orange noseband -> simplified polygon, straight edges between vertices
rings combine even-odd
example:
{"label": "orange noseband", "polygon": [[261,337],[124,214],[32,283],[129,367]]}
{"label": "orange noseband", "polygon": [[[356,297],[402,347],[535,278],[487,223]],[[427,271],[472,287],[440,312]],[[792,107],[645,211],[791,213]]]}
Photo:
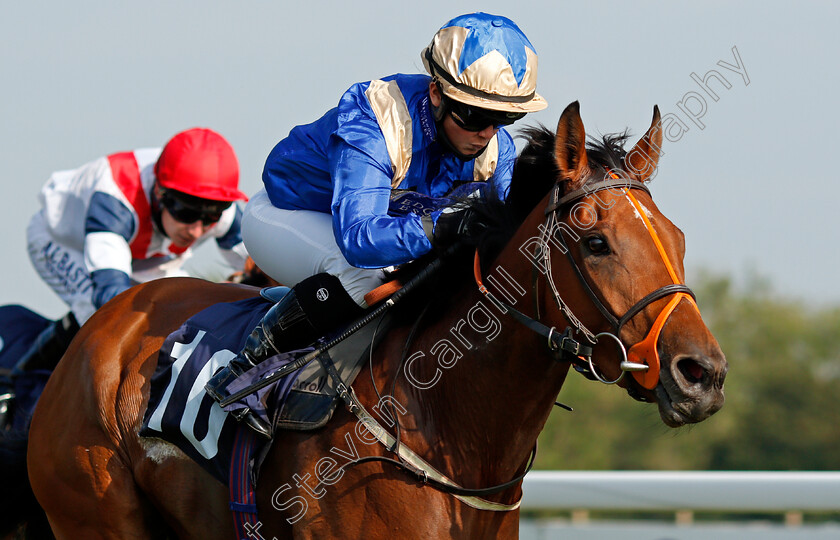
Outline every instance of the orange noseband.
{"label": "orange noseband", "polygon": [[[686,299],[692,304],[699,314],[699,309],[691,295],[678,291],[657,317],[645,338],[630,348],[628,354],[628,361],[649,365],[649,369],[645,371],[633,371],[632,375],[640,385],[647,389],[652,389],[656,387],[659,378],[660,362],[657,346],[661,331],[669,317],[681,300]],[[625,194],[640,216],[646,227],[674,284],[680,284],[678,277],[653,226],[646,215],[641,205],[629,189],[625,189]]]}

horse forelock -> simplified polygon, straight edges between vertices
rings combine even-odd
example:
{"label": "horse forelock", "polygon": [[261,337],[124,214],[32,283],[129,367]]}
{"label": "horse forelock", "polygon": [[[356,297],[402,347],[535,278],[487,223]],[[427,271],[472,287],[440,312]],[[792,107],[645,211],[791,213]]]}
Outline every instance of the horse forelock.
{"label": "horse forelock", "polygon": [[[624,145],[631,135],[629,131],[625,129],[623,132],[607,134],[599,138],[591,137],[587,144],[587,156],[591,167],[594,166],[599,172],[605,169],[609,169],[613,171],[624,170],[624,160],[627,153],[624,149]],[[587,180],[587,183],[604,180],[604,175],[593,172]]]}

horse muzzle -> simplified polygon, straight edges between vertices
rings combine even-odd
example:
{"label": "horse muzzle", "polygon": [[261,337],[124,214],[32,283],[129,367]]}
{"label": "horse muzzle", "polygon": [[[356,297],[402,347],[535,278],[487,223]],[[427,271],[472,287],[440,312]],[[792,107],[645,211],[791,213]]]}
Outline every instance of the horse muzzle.
{"label": "horse muzzle", "polygon": [[664,423],[671,427],[678,427],[686,424],[700,422],[721,409],[725,400],[723,387],[728,365],[721,351],[705,355],[695,355],[681,354],[675,356],[662,366],[659,374],[660,382],[654,390],[659,408],[660,415]]}

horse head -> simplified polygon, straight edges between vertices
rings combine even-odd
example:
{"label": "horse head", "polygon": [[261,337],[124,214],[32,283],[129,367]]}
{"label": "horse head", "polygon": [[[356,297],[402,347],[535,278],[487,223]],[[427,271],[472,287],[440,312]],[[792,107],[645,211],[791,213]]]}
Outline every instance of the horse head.
{"label": "horse head", "polygon": [[[581,371],[603,382],[618,382],[636,400],[656,402],[663,422],[672,427],[702,421],[721,408],[724,402],[723,385],[728,366],[720,347],[702,319],[692,291],[684,285],[684,237],[681,231],[659,211],[646,186],[655,173],[662,143],[660,116],[656,106],[650,129],[628,153],[621,148],[627,134],[587,143],[577,101],[563,112],[554,137],[553,162],[549,165],[534,156],[547,153],[541,147],[537,129],[530,132],[531,144],[523,151],[522,164],[514,177],[551,168],[552,192],[525,220],[524,231],[540,230],[539,240],[525,249],[547,286],[538,288],[544,308],[543,323],[559,329],[568,328],[580,341],[593,349]],[[520,229],[519,245],[529,244]],[[516,184],[511,187],[511,198],[517,199]]]}

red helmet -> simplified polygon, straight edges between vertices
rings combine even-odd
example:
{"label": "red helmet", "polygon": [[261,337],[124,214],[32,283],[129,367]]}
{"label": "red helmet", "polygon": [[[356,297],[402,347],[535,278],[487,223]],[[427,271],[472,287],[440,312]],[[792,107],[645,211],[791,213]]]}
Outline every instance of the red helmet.
{"label": "red helmet", "polygon": [[193,128],[177,134],[164,147],[155,166],[155,174],[160,186],[201,198],[220,201],[248,200],[247,196],[238,189],[239,171],[238,161],[232,147],[220,134],[205,128]]}

